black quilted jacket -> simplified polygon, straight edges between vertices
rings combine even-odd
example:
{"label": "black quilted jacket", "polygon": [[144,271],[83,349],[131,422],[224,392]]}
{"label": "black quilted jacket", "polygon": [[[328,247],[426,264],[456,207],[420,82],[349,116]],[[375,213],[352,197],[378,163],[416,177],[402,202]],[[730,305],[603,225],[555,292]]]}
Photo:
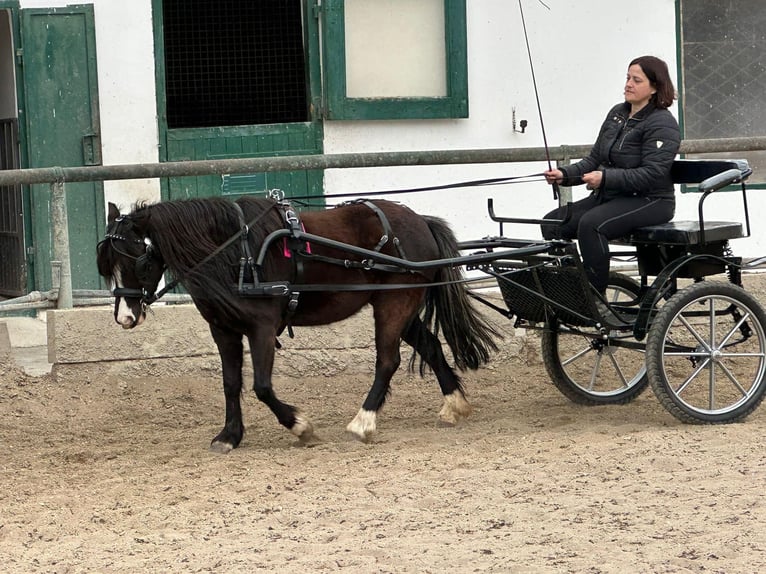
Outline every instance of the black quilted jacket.
{"label": "black quilted jacket", "polygon": [[648,197],[674,197],[674,188],[670,174],[672,163],[678,151],[681,139],[678,123],[668,110],[656,108],[652,103],[648,104],[633,117],[629,119],[630,103],[621,103],[611,109],[600,129],[599,135],[589,155],[575,164],[560,168],[564,175],[563,185],[570,186],[582,184],[581,175],[601,169],[603,176],[600,192],[605,200],[622,195],[640,195]]}

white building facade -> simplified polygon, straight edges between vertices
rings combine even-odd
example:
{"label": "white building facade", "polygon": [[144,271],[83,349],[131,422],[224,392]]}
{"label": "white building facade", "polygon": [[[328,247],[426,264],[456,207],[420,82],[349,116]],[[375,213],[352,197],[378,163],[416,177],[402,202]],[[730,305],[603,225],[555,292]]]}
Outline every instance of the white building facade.
{"label": "white building facade", "polygon": [[[622,0],[522,0],[521,4],[502,0],[285,0],[262,2],[267,16],[242,12],[245,0],[182,2],[178,0],[84,0],[73,7],[63,0],[0,0],[0,76],[11,81],[0,82],[0,116],[17,120],[21,150],[15,168],[78,165],[60,150],[76,148],[84,156],[79,165],[109,165],[276,155],[533,147],[543,146],[542,117],[549,146],[591,144],[608,109],[621,100],[628,61],[648,53],[666,60],[683,89],[685,8],[682,0],[647,0],[639,4]],[[73,210],[86,229],[69,230],[81,246],[74,249],[73,260],[81,259],[83,286],[97,286],[98,278],[92,274],[92,246],[104,228],[97,220],[111,201],[126,209],[137,201],[156,201],[221,193],[257,193],[271,187],[284,187],[289,194],[325,195],[406,189],[480,179],[540,173],[545,162],[326,170],[322,173],[283,175],[255,174],[237,185],[217,178],[181,178],[176,181],[144,180],[107,181],[76,192],[91,199]],[[535,218],[555,207],[550,189],[543,181],[487,187],[470,187],[395,196],[418,212],[441,216],[450,222],[461,241],[498,233],[486,214],[486,199],[493,196],[497,213]],[[45,185],[23,191],[25,288],[43,288],[50,281],[42,266],[50,240],[45,236]],[[86,73],[67,69],[83,45],[82,68],[93,77],[73,88],[89,95],[71,97],[78,104],[88,99],[86,127],[69,128],[66,116],[80,113],[60,93]],[[266,70],[260,62],[245,62],[235,71],[232,62],[242,50],[262,51],[266,47],[292,55]],[[766,252],[766,238],[756,227],[755,236],[734,246],[738,255],[753,256]],[[714,206],[716,219],[739,219],[739,205],[729,199]],[[679,196],[678,218],[696,217],[696,194]],[[536,227],[505,227],[506,236],[539,237]],[[223,24],[226,35],[211,24],[224,9],[232,11]],[[266,16],[278,28],[269,30],[257,26]],[[683,121],[683,99],[671,109]],[[756,213],[764,208],[754,193],[751,208]],[[747,135],[763,135],[760,119]],[[255,48],[244,48],[244,37],[260,41]],[[212,85],[219,64],[227,76]],[[531,67],[520,11],[527,25]],[[19,247],[0,244],[0,252]],[[533,85],[533,67],[540,110]]]}

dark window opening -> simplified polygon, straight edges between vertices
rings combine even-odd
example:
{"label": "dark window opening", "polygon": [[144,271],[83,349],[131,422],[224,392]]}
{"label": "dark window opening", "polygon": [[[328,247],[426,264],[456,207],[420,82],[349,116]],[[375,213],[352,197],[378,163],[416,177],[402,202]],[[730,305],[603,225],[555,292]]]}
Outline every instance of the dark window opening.
{"label": "dark window opening", "polygon": [[299,122],[309,121],[306,70],[303,37],[301,0],[163,0],[167,124],[169,128],[188,128]]}

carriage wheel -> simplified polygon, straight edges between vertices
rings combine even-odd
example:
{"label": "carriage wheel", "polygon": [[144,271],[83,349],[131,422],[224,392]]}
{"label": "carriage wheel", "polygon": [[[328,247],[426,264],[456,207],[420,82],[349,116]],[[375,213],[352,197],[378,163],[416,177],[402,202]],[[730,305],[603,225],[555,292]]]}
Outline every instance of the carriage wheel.
{"label": "carriage wheel", "polygon": [[[625,404],[636,398],[646,387],[648,382],[643,350],[631,349],[612,345],[617,338],[633,338],[632,333],[610,331],[605,340],[596,329],[582,329],[578,332],[573,332],[566,327],[553,323],[542,333],[542,357],[548,373],[553,383],[564,395],[575,403],[587,405],[608,404]],[[607,292],[609,302],[630,301],[636,299],[640,289],[639,284],[628,276],[611,272]]]}
{"label": "carriage wheel", "polygon": [[766,314],[756,299],[742,288],[732,284],[712,281],[698,283],[684,289],[669,299],[654,319],[647,338],[646,363],[652,388],[662,405],[679,420],[689,423],[727,423],[742,420],[760,404],[766,390]]}

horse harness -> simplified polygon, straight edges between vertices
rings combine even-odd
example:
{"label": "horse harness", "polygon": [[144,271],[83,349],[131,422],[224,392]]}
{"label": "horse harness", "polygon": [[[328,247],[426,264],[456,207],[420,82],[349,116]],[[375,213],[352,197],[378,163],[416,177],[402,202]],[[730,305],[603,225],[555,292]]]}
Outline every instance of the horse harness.
{"label": "horse harness", "polygon": [[[290,319],[297,309],[300,292],[313,291],[370,291],[370,284],[303,284],[305,261],[317,261],[341,266],[350,269],[372,270],[397,273],[421,273],[392,264],[378,262],[371,258],[358,260],[344,259],[313,253],[310,245],[305,236],[305,229],[291,203],[279,195],[271,197],[275,200],[273,207],[280,211],[284,226],[283,230],[270,234],[283,238],[282,254],[294,263],[290,281],[265,281],[259,263],[270,244],[269,238],[261,245],[258,260],[254,259],[249,240],[250,228],[270,211],[265,210],[247,224],[241,207],[235,202],[231,203],[237,210],[240,230],[194,267],[203,265],[239,239],[241,254],[237,290],[241,297],[288,297],[284,320],[291,337]],[[113,291],[113,296],[139,299],[144,310],[179,284],[184,277],[177,277],[157,292],[151,278],[157,264],[164,266],[161,255],[147,238],[129,238],[118,233],[119,224],[128,219],[122,216],[114,220],[117,224],[112,232],[107,232],[102,241],[110,241],[117,252],[135,261],[135,272],[142,288],[117,287]],[[355,204],[363,205],[375,213],[383,229],[380,239],[371,251],[379,253],[391,241],[401,260],[408,260],[399,238],[395,236],[386,215],[377,205],[366,199],[359,199],[339,204],[338,207]],[[139,243],[145,246],[144,253],[134,256],[114,246],[114,240]],[[411,288],[411,284],[378,286],[392,289]]]}
{"label": "horse harness", "polygon": [[[298,255],[294,260],[299,265],[302,259],[308,259],[342,266],[349,269],[377,270],[392,272],[405,272],[402,268],[395,265],[380,264],[371,259],[366,259],[358,261],[328,257],[312,253],[306,241],[297,236],[299,231],[305,231],[297,216],[288,203],[277,206],[283,208],[288,228],[292,234],[286,241],[285,257],[290,257],[294,254]],[[383,234],[377,244],[371,250],[380,253],[383,247],[391,240],[401,259],[407,260],[404,250],[398,237],[394,236],[389,222],[384,212],[376,205],[369,200],[360,199],[341,203],[338,207],[356,204],[361,204],[373,211],[379,219],[383,229]],[[296,283],[302,282],[302,267],[296,267]]]}
{"label": "horse harness", "polygon": [[[121,287],[115,288],[112,292],[115,297],[135,298],[139,299],[144,310],[167,291],[163,290],[160,294],[156,294],[156,285],[151,284],[151,276],[157,263],[157,258],[151,242],[148,238],[135,238],[131,239],[117,233],[119,224],[125,221],[125,216],[121,216],[114,220],[116,224],[113,232],[107,232],[100,244],[108,240],[115,251],[128,258],[135,260],[135,274],[141,285],[141,289]],[[144,251],[141,255],[135,256],[117,248],[114,244],[115,240],[144,245]]]}
{"label": "horse harness", "polygon": [[[282,235],[282,255],[293,263],[291,281],[268,282],[263,279],[261,266],[254,262],[247,238],[248,234],[247,228],[241,235],[242,255],[240,261],[238,288],[239,295],[245,297],[284,296],[289,298],[285,310],[284,321],[290,337],[293,333],[290,319],[297,309],[301,291],[332,291],[369,290],[369,285],[335,285],[331,284],[309,285],[304,283],[305,261],[323,262],[351,269],[374,270],[388,272],[405,273],[410,272],[396,265],[379,263],[371,259],[356,260],[339,258],[313,253],[310,244],[304,236],[305,229],[296,212],[289,201],[282,199],[275,204],[275,208],[279,210],[287,233]],[[372,250],[379,253],[389,241],[394,245],[400,258],[408,260],[399,239],[394,235],[390,224],[384,212],[376,205],[369,200],[359,199],[343,203],[338,206],[361,204],[373,211],[378,218],[383,229],[383,234]],[[264,243],[260,248],[264,253],[270,244]],[[242,222],[241,208],[237,204]]]}

